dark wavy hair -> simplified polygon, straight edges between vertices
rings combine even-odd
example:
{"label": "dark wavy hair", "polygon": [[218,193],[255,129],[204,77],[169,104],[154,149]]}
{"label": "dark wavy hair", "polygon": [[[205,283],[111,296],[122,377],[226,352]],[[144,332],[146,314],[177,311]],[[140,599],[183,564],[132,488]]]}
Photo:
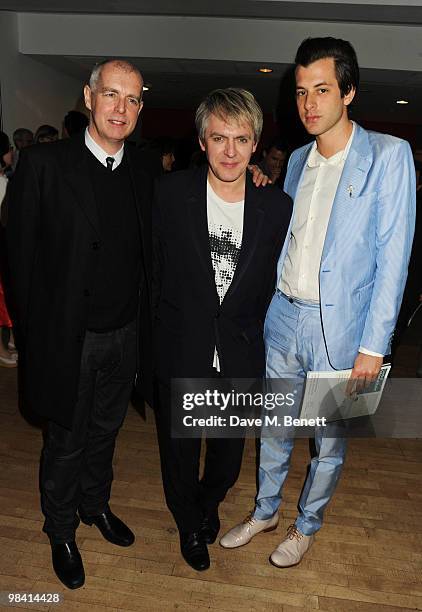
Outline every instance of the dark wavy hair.
{"label": "dark wavy hair", "polygon": [[312,63],[319,60],[329,58],[333,58],[335,66],[336,77],[342,97],[346,96],[353,88],[358,91],[360,76],[358,63],[356,53],[350,42],[332,37],[319,37],[315,38],[308,38],[303,41],[299,47],[296,54],[295,61],[296,66],[301,66],[306,67]]}

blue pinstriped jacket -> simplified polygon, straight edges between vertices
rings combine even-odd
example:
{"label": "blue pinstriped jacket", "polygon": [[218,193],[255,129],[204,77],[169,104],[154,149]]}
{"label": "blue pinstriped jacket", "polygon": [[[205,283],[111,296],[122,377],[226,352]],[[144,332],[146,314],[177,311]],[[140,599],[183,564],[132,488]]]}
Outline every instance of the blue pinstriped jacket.
{"label": "blue pinstriped jacket", "polygon": [[[319,271],[321,314],[327,352],[331,365],[336,369],[352,368],[360,346],[382,354],[388,354],[405,284],[414,231],[416,203],[415,168],[409,143],[389,135],[368,131],[356,124],[355,132],[339,183],[329,221]],[[289,162],[284,189],[294,200],[303,175],[312,143],[293,151]],[[290,228],[278,262],[278,282],[281,274],[290,236]]]}

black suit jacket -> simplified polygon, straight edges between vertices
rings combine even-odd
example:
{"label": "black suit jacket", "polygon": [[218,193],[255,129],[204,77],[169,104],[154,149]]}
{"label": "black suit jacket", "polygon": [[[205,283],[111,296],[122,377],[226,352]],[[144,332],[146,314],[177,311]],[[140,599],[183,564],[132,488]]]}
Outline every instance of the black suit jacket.
{"label": "black suit jacket", "polygon": [[[26,407],[67,427],[71,427],[78,386],[81,354],[89,306],[89,297],[93,290],[97,263],[102,244],[96,203],[86,163],[88,153],[83,134],[71,139],[32,147],[22,151],[10,194],[8,223],[6,228],[12,289],[20,341],[21,386]],[[131,181],[137,208],[146,281],[142,289],[139,326],[141,339],[138,363],[141,374],[140,378],[145,384],[145,397],[150,398],[151,378],[150,354],[151,340],[150,296],[151,278],[151,220],[150,207],[152,188],[149,180],[139,168],[136,149],[126,145],[125,149],[131,174]]]}
{"label": "black suit jacket", "polygon": [[256,188],[247,172],[242,247],[233,280],[221,305],[217,294],[211,258],[207,219],[207,202],[206,191],[208,166],[197,169],[179,172],[163,177],[158,186],[153,215],[153,222],[155,242],[153,291],[155,320],[154,331],[156,370],[159,380],[168,385],[172,377],[208,377],[212,371],[214,347],[218,348],[222,375],[229,377],[261,377],[265,367],[263,334],[263,324],[267,307],[275,286],[276,265],[287,231],[292,210],[291,198],[275,187]]}

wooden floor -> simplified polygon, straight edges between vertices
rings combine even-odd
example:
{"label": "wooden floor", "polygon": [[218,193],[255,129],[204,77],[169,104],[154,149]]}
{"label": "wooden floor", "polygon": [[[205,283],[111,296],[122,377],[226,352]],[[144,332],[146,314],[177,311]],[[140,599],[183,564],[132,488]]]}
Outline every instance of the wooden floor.
{"label": "wooden floor", "polygon": [[[282,538],[284,531],[296,516],[296,505],[308,458],[307,440],[297,440],[285,493],[280,525],[275,532],[258,536],[246,547],[231,551],[210,545],[211,569],[202,573],[193,572],[180,557],[176,530],[163,498],[153,416],[148,412],[146,422],[131,408],[119,437],[116,455],[112,507],[134,529],[137,538],[134,546],[124,549],[105,542],[94,527],[80,526],[76,537],[83,557],[87,577],[84,588],[72,591],[62,588],[51,569],[49,543],[41,531],[43,519],[39,506],[38,467],[41,444],[41,432],[24,421],[17,408],[16,371],[0,368],[0,591],[61,592],[64,602],[57,606],[27,605],[26,609],[41,610],[104,612],[115,610],[170,611],[260,611],[297,612],[301,610],[387,612],[422,609],[422,442],[415,440],[354,440],[350,443],[346,466],[335,496],[326,514],[325,524],[300,566],[280,571],[269,564],[268,556]],[[252,507],[255,493],[255,471],[254,444],[248,440],[241,476],[221,507],[222,532],[244,517]]]}

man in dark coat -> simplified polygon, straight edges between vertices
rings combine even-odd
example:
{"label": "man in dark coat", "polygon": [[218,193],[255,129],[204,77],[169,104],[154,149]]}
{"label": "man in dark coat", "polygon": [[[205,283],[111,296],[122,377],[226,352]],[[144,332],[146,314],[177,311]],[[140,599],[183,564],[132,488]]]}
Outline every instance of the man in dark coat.
{"label": "man in dark coat", "polygon": [[90,112],[90,123],[85,133],[57,143],[32,147],[22,151],[11,194],[7,232],[9,256],[20,343],[21,387],[24,405],[48,420],[41,469],[41,502],[45,518],[44,529],[51,542],[53,566],[59,579],[70,589],[84,584],[84,568],[75,540],[75,532],[80,520],[89,525],[95,524],[107,540],[124,547],[132,544],[135,536],[126,525],[112,513],[108,504],[113,476],[112,461],[116,437],[126,412],[136,374],[145,385],[142,392],[149,399],[150,325],[150,259],[151,243],[150,208],[150,180],[140,172],[136,149],[124,144],[134,129],[142,106],[142,77],[135,67],[125,61],[109,60],[96,65],[84,92],[86,105]]}
{"label": "man in dark coat", "polygon": [[263,190],[256,188],[246,170],[260,136],[262,125],[262,112],[252,94],[244,90],[230,88],[212,92],[199,107],[196,118],[200,144],[208,159],[207,166],[163,177],[159,185],[154,212],[156,216],[153,224],[156,241],[154,282],[156,369],[159,385],[159,406],[157,420],[164,488],[167,503],[179,528],[182,556],[196,571],[209,568],[208,544],[215,542],[219,529],[218,506],[237,479],[240,470],[244,441],[241,437],[230,439],[208,438],[203,480],[198,480],[201,440],[172,437],[170,384],[172,378],[264,377],[265,363],[262,325],[275,281],[275,267],[291,217],[291,199],[274,186]]}

